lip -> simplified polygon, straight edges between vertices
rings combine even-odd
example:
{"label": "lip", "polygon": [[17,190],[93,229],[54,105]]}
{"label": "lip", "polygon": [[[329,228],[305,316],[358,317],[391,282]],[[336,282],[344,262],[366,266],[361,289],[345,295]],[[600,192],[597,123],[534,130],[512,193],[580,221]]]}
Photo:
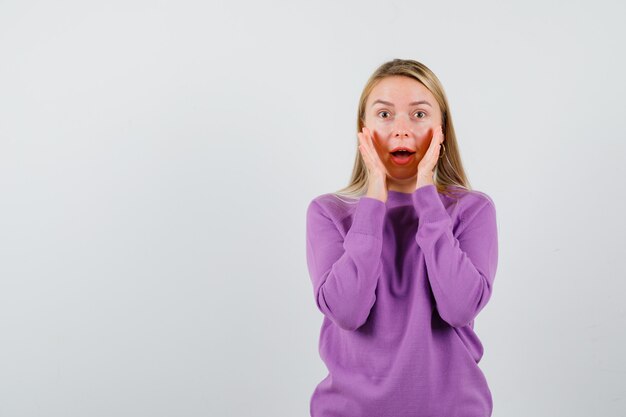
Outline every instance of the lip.
{"label": "lip", "polygon": [[414,153],[410,155],[411,156],[401,158],[397,157],[392,154],[390,154],[390,158],[392,162],[396,165],[403,166],[409,164],[413,161],[415,157],[415,153]]}
{"label": "lip", "polygon": [[391,150],[390,153],[392,153],[397,151],[404,150],[415,153],[415,150],[408,147],[403,146],[399,146]]}

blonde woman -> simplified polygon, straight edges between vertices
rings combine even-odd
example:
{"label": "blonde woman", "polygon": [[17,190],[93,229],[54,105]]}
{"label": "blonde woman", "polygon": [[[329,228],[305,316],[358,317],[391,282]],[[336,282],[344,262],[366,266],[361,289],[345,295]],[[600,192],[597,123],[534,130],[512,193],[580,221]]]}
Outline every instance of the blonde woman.
{"label": "blonde woman", "polygon": [[344,189],[314,197],[307,209],[306,252],[315,303],[324,316],[320,332],[319,351],[329,373],[317,386],[310,399],[311,417],[419,417],[423,416],[460,417],[490,417],[493,407],[491,392],[485,377],[478,365],[484,349],[474,329],[474,320],[490,299],[497,267],[498,249],[495,205],[487,194],[471,189],[463,169],[447,99],[441,83],[431,70],[418,61],[395,59],[380,66],[366,83],[359,102],[357,128],[358,149],[350,183]]}

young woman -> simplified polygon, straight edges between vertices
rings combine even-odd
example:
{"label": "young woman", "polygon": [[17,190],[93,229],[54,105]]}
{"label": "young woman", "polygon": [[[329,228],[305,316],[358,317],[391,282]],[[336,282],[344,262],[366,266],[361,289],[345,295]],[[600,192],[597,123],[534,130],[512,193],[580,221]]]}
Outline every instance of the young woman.
{"label": "young woman", "polygon": [[324,316],[320,332],[319,351],[329,373],[316,387],[310,401],[311,417],[487,417],[492,415],[492,396],[485,377],[478,364],[483,354],[483,347],[474,330],[474,320],[490,299],[497,266],[498,248],[495,206],[488,194],[470,189],[461,161],[446,95],[438,78],[424,65],[416,61],[395,59],[380,66],[369,79],[360,98],[357,126],[358,150],[350,184],[337,192],[320,195],[313,199],[307,208],[307,261],[316,305]]}

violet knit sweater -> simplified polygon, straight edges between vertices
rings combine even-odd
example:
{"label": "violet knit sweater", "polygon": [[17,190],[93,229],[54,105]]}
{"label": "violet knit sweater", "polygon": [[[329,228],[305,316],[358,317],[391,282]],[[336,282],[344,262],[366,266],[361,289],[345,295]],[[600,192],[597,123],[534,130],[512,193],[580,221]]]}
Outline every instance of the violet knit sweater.
{"label": "violet knit sweater", "polygon": [[317,417],[490,417],[493,407],[491,393],[485,377],[478,364],[483,354],[483,347],[473,328],[475,318],[491,298],[497,265],[498,250],[495,206],[491,198],[483,192],[459,189],[462,194],[457,199],[439,193],[433,184],[419,187],[412,194],[389,190],[387,202],[365,196],[355,199],[353,204],[344,202],[331,193],[321,195],[313,199],[307,209],[306,245],[307,263],[317,307],[324,315],[320,331],[319,352],[329,373],[316,387],[310,399],[310,415]]}

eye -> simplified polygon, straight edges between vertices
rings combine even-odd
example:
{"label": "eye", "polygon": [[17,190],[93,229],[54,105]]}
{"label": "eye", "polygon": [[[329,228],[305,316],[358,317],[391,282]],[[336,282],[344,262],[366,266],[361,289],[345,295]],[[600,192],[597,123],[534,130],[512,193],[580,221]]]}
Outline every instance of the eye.
{"label": "eye", "polygon": [[[387,111],[383,111],[385,110],[381,111],[377,114],[380,115],[383,113],[390,113]],[[382,118],[386,118],[388,117],[384,117]]]}
{"label": "eye", "polygon": [[426,113],[422,111],[418,111],[414,114],[418,114],[420,113],[424,115],[421,117],[418,116],[418,118],[422,118],[426,117]]}

